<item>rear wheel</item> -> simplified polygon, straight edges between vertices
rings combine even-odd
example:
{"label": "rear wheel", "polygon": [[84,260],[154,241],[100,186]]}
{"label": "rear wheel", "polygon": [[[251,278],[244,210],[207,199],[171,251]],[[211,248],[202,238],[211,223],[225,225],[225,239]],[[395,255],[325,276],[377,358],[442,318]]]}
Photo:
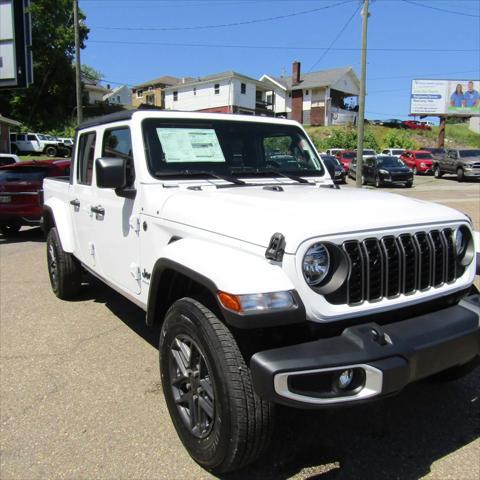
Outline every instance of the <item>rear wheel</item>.
{"label": "rear wheel", "polygon": [[416,166],[414,166],[413,169],[413,173],[414,175],[418,175],[418,171]]}
{"label": "rear wheel", "polygon": [[77,259],[71,254],[64,251],[62,247],[57,230],[54,226],[49,232],[47,236],[47,262],[49,275],[52,289],[56,296],[61,299],[69,299],[74,297],[79,291],[81,284],[81,267]]}
{"label": "rear wheel", "polygon": [[435,165],[434,170],[434,176],[436,179],[440,179],[443,175],[443,173],[440,168],[439,165]]}
{"label": "rear wheel", "polygon": [[203,467],[218,474],[238,469],[254,461],[268,447],[273,421],[273,406],[259,398],[254,392],[250,372],[230,331],[212,312],[199,302],[190,298],[184,298],[174,303],[167,313],[160,336],[160,368],[163,390],[170,415],[179,437],[193,459]]}
{"label": "rear wheel", "polygon": [[367,185],[366,179],[364,175],[362,173],[361,181],[362,185]]}
{"label": "rear wheel", "polygon": [[54,146],[47,146],[44,151],[47,156],[52,157],[56,156],[57,154],[57,148]]}
{"label": "rear wheel", "polygon": [[14,235],[20,231],[21,227],[21,226],[20,222],[14,221],[9,221],[11,222],[4,223],[0,225],[0,232],[5,236],[10,236]]}
{"label": "rear wheel", "polygon": [[463,182],[465,180],[464,171],[460,166],[457,170],[457,181],[459,182]]}

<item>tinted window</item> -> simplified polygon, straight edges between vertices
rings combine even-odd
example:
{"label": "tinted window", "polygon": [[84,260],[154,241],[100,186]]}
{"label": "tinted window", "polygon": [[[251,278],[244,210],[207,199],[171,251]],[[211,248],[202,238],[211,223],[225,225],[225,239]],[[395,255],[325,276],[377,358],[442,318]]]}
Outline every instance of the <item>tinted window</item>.
{"label": "tinted window", "polygon": [[96,134],[95,132],[91,132],[80,135],[79,139],[77,174],[77,179],[78,183],[86,185],[91,185],[92,181],[95,148]]}
{"label": "tinted window", "polygon": [[17,141],[25,141],[25,135],[23,134],[17,134]]}
{"label": "tinted window", "polygon": [[37,182],[42,181],[46,176],[47,178],[50,168],[30,166],[32,167],[25,167],[7,168],[0,170],[0,183],[13,182]]}
{"label": "tinted window", "polygon": [[429,153],[417,153],[416,156],[417,159],[431,159],[433,158],[431,154]]}
{"label": "tinted window", "polygon": [[471,149],[473,150],[460,150],[459,153],[460,157],[467,157],[476,156],[480,156],[480,150],[476,149]]}
{"label": "tinted window", "polygon": [[343,158],[350,159],[352,159],[356,157],[356,153],[354,152],[345,152],[342,154]]}
{"label": "tinted window", "polygon": [[36,141],[36,139],[35,135],[27,135],[27,140],[30,141]]}
{"label": "tinted window", "polygon": [[15,159],[11,157],[0,157],[0,166],[3,166],[12,164],[16,163]]}
{"label": "tinted window", "polygon": [[386,157],[377,157],[378,166],[381,167],[402,167],[406,165],[401,161],[401,160],[396,157],[393,157],[390,156]]}
{"label": "tinted window", "polygon": [[126,127],[115,129],[105,131],[103,139],[102,152],[102,157],[113,157],[125,159],[127,164],[127,186],[132,186],[134,179],[134,169],[130,129]]}

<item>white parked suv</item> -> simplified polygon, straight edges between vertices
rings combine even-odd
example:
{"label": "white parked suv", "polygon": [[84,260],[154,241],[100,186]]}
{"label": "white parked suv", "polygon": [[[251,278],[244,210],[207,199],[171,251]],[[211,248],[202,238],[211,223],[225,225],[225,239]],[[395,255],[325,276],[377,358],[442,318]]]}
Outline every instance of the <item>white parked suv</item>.
{"label": "white parked suv", "polygon": [[400,158],[400,157],[405,151],[405,149],[395,148],[388,148],[390,149],[385,149],[382,151],[382,155],[394,156],[395,157]]}
{"label": "white parked suv", "polygon": [[52,157],[56,156],[59,151],[59,143],[57,140],[50,136],[37,133],[11,133],[10,136],[11,149],[12,153],[25,154],[40,154],[42,153],[48,156]]}
{"label": "white parked suv", "polygon": [[475,366],[480,354],[479,297],[472,289],[476,268],[474,239],[470,219],[458,211],[435,203],[422,202],[399,195],[336,187],[302,126],[294,121],[249,116],[162,111],[129,110],[82,124],[77,132],[70,179],[45,179],[43,225],[47,235],[47,263],[53,293],[65,300],[79,293],[85,271],[95,276],[145,310],[147,325],[161,324],[159,343],[161,383],[172,421],[189,454],[205,468],[218,474],[241,468],[259,456],[268,445],[277,403],[299,408],[322,408],[360,403],[398,393],[409,383],[433,375],[445,379],[460,377]]}

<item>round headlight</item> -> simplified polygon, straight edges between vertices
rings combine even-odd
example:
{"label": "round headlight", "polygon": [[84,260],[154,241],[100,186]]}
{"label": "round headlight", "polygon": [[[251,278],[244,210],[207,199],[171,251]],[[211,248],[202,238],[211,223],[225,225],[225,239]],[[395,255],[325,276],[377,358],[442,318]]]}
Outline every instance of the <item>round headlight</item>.
{"label": "round headlight", "polygon": [[472,262],[474,255],[474,251],[473,238],[469,228],[463,225],[455,231],[455,248],[457,260],[462,266],[468,266]]}
{"label": "round headlight", "polygon": [[326,247],[321,243],[316,243],[308,249],[303,260],[303,272],[305,279],[309,286],[317,286],[325,279],[329,272],[330,268],[330,255]]}

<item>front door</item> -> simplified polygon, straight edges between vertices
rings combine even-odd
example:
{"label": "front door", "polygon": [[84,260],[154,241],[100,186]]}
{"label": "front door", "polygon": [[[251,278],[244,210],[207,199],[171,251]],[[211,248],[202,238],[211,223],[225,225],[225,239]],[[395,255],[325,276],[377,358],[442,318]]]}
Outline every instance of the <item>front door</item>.
{"label": "front door", "polygon": [[[117,194],[114,189],[97,187],[95,178],[94,185],[94,197],[95,201],[92,206],[93,234],[96,261],[102,276],[114,284],[135,294],[140,294],[141,278],[139,254],[140,217],[139,204],[137,197],[131,198],[121,193]],[[127,187],[133,189],[135,185],[135,174],[131,134],[128,126],[120,126],[114,128],[99,130],[101,148],[100,157],[111,157],[124,158],[127,163]]]}

